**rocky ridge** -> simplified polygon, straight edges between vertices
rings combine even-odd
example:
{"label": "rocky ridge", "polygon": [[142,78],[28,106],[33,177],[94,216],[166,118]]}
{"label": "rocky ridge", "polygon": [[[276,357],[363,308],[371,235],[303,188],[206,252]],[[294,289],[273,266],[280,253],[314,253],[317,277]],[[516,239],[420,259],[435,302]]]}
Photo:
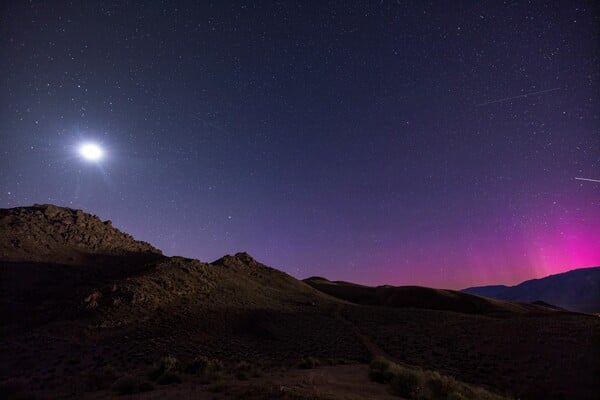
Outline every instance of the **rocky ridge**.
{"label": "rocky ridge", "polygon": [[77,264],[83,257],[91,255],[112,256],[123,256],[137,253],[160,256],[162,252],[145,242],[135,240],[132,236],[113,227],[111,221],[102,221],[99,217],[77,210],[50,205],[40,205],[36,204],[30,207],[22,207],[6,209],[0,209],[0,260],[4,261],[51,262],[70,264]]}

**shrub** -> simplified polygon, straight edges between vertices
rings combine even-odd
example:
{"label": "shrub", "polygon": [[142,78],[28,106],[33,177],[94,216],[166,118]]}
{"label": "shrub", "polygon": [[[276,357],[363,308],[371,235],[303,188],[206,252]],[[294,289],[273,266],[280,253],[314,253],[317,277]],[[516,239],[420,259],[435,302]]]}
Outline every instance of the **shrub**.
{"label": "shrub", "polygon": [[166,356],[168,357],[164,357],[160,360],[160,364],[164,371],[170,371],[175,370],[178,366],[179,362],[176,358],[171,356]]}
{"label": "shrub", "polygon": [[318,365],[318,360],[313,357],[309,356],[307,357],[303,357],[300,362],[299,364],[299,368],[306,369],[311,369]]}
{"label": "shrub", "polygon": [[390,390],[393,394],[401,396],[408,399],[431,400],[460,400],[473,398],[491,400],[502,400],[502,397],[489,392],[481,388],[473,387],[458,381],[450,376],[445,376],[433,371],[425,371],[418,369],[399,365],[382,358],[377,358],[371,362],[369,369],[369,378],[377,382],[390,384]]}
{"label": "shrub", "polygon": [[180,365],[177,359],[171,356],[167,356],[160,359],[158,365],[155,365],[148,375],[150,379],[157,382],[158,384],[163,385],[181,382],[181,378],[177,371],[179,369]]}
{"label": "shrub", "polygon": [[247,362],[243,361],[239,361],[234,368],[234,372],[237,379],[244,380],[248,379],[252,369],[251,365]]}
{"label": "shrub", "polygon": [[391,371],[390,371],[392,364],[391,362],[383,358],[376,358],[370,363],[369,370],[369,378],[374,381],[380,383],[387,383],[391,381],[392,375]]}
{"label": "shrub", "polygon": [[423,380],[421,375],[417,372],[403,368],[399,368],[394,371],[390,381],[390,388],[393,394],[412,399],[419,398],[423,390]]}
{"label": "shrub", "polygon": [[198,356],[188,364],[186,368],[186,372],[198,375],[204,383],[209,383],[214,381],[218,379],[221,375],[224,368],[223,364],[220,360],[214,359],[210,359],[206,357],[202,356]]}
{"label": "shrub", "polygon": [[429,391],[432,397],[437,398],[444,399],[448,398],[452,394],[456,394],[460,396],[460,391],[465,392],[467,388],[461,388],[461,384],[453,378],[451,377],[441,375],[437,372],[427,372],[427,380],[426,382],[428,391]]}

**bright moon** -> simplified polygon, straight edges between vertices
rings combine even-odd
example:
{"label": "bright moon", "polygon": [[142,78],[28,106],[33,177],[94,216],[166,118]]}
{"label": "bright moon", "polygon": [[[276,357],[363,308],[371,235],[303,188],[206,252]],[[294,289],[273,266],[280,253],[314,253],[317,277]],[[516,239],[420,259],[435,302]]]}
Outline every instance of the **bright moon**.
{"label": "bright moon", "polygon": [[102,148],[95,144],[91,143],[87,143],[80,146],[79,150],[79,154],[85,159],[91,161],[96,161],[100,160],[103,156],[104,152],[103,152]]}

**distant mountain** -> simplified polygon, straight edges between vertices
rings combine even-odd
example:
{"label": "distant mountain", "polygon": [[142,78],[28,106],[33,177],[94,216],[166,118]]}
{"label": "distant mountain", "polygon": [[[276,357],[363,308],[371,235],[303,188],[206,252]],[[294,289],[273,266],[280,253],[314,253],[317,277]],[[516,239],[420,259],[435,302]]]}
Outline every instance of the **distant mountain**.
{"label": "distant mountain", "polygon": [[518,304],[486,298],[458,291],[415,286],[394,286],[386,285],[374,287],[361,285],[353,283],[340,281],[330,281],[321,277],[311,277],[304,280],[310,286],[336,298],[358,304],[372,306],[378,306],[452,311],[456,312],[482,314],[513,313],[526,313],[530,312],[539,313],[555,311],[555,307],[549,307],[543,304]]}
{"label": "distant mountain", "polygon": [[538,279],[527,280],[515,286],[494,285],[490,286],[472,287],[462,290],[462,292],[496,299],[531,303],[540,301],[574,311],[593,313],[600,313],[600,267],[593,267],[579,269]]}

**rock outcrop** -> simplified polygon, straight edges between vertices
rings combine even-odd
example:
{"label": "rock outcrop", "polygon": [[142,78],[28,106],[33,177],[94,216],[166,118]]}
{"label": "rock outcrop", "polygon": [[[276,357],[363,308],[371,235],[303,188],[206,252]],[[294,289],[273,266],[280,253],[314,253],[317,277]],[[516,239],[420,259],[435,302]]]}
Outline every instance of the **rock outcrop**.
{"label": "rock outcrop", "polygon": [[78,210],[50,205],[36,205],[29,207],[22,207],[7,209],[0,209],[0,261],[28,261],[37,262],[76,263],[83,257],[92,255],[101,256],[121,256],[135,254],[147,254],[162,255],[161,251],[145,242],[135,240],[133,237],[113,227],[111,221],[102,221],[96,216]]}
{"label": "rock outcrop", "polygon": [[233,267],[242,268],[249,268],[261,266],[261,267],[265,267],[264,265],[258,262],[246,252],[239,252],[234,255],[226,255],[218,259],[211,263],[213,265],[223,266],[233,268]]}

